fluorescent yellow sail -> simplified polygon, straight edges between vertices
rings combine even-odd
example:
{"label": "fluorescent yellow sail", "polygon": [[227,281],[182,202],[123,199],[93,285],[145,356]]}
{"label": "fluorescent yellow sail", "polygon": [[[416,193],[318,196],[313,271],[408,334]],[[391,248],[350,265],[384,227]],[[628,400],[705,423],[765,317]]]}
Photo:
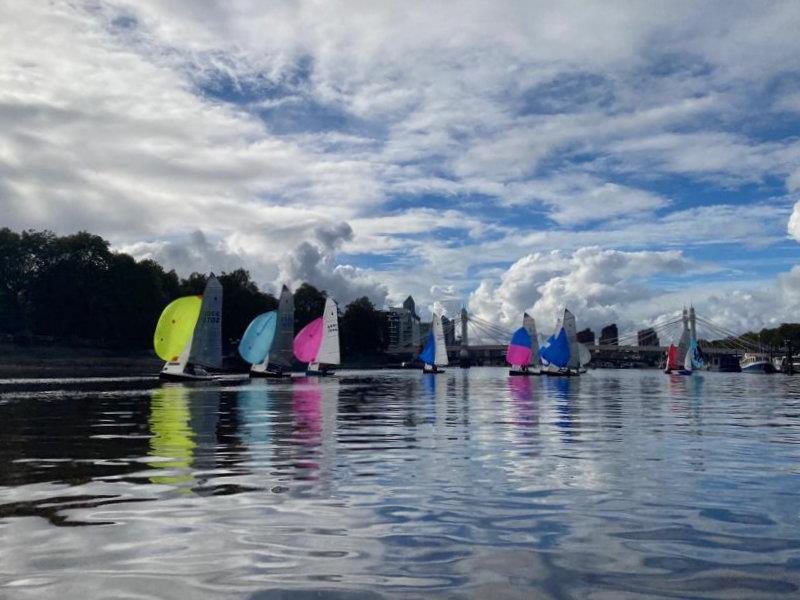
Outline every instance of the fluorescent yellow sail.
{"label": "fluorescent yellow sail", "polygon": [[165,361],[176,361],[188,343],[192,336],[200,313],[202,296],[185,296],[177,299],[170,303],[163,311],[157,324],[154,336],[154,348],[157,355]]}

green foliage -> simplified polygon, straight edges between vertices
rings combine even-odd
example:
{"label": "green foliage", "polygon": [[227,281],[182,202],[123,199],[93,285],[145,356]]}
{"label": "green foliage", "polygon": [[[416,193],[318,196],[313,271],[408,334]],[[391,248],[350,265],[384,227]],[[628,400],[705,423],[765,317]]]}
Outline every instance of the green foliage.
{"label": "green foliage", "polygon": [[381,352],[386,349],[388,342],[386,338],[385,314],[376,310],[367,297],[362,297],[349,304],[340,320],[341,343],[343,356],[347,358],[370,356]]}
{"label": "green foliage", "polygon": [[322,315],[327,295],[310,284],[302,283],[296,290],[293,295],[295,312],[294,319],[295,332],[299,332],[304,326]]}
{"label": "green foliage", "polygon": [[250,280],[249,271],[240,268],[230,273],[224,273],[218,277],[223,287],[224,293],[222,316],[222,332],[224,343],[228,343],[231,351],[242,336],[246,328],[255,316],[276,309],[278,305],[278,301],[273,295],[260,292],[254,282]]}
{"label": "green foliage", "polygon": [[763,329],[759,332],[749,332],[743,336],[754,343],[775,348],[785,347],[787,339],[795,349],[800,349],[800,324],[795,323],[791,324],[783,323],[779,327],[770,329]]}
{"label": "green foliage", "polygon": [[[49,231],[17,233],[0,228],[0,332],[16,334],[23,332],[60,339],[82,339],[127,348],[150,348],[155,324],[164,306],[180,295],[203,293],[207,275],[194,273],[182,281],[173,271],[167,272],[152,260],[137,261],[127,254],[111,252],[108,242],[98,236],[83,232],[61,238]],[[275,308],[278,302],[272,295],[261,293],[250,279],[247,271],[239,269],[219,277],[225,291],[223,306],[223,340],[238,339],[251,319],[258,314]]]}
{"label": "green foliage", "polygon": [[[203,293],[209,274],[194,273],[181,280],[174,271],[167,272],[153,260],[137,261],[128,254],[112,252],[106,239],[84,232],[60,237],[48,231],[26,231],[19,234],[3,227],[0,231],[0,333],[23,333],[65,340],[82,340],[131,349],[150,349],[155,324],[164,306],[179,296]],[[257,315],[278,308],[276,297],[261,292],[243,268],[218,276],[224,290],[223,311],[223,342],[230,353],[252,319]],[[385,315],[374,307],[367,297],[362,297],[349,304],[340,318],[342,350],[345,360],[375,357],[387,347]],[[296,332],[322,314],[327,294],[308,284],[301,284],[294,293]]]}

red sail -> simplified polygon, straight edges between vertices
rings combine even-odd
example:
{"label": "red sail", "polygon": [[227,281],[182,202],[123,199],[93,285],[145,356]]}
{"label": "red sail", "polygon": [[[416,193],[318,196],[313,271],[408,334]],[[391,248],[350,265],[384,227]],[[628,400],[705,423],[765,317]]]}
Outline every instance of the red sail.
{"label": "red sail", "polygon": [[674,344],[670,344],[667,354],[666,368],[669,370],[676,369],[680,369],[679,363],[677,359],[678,349]]}

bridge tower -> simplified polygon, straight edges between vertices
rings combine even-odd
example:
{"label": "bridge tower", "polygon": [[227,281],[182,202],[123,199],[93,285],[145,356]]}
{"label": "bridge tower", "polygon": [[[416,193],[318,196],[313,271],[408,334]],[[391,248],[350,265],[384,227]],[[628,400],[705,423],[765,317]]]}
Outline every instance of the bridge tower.
{"label": "bridge tower", "polygon": [[691,338],[697,340],[696,329],[696,318],[694,306],[690,306],[689,313],[689,323]]}
{"label": "bridge tower", "polygon": [[683,331],[687,331],[689,328],[689,319],[688,312],[685,306],[686,305],[684,305],[682,313],[682,319]]}
{"label": "bridge tower", "polygon": [[469,368],[470,364],[468,332],[468,315],[466,307],[462,307],[460,315],[461,323],[461,347],[459,353],[459,366],[462,368]]}

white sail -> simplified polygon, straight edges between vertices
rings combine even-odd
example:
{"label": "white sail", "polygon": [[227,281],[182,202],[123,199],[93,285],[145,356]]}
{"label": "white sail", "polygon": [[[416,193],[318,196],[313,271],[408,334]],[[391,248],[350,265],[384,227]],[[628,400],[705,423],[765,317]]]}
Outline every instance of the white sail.
{"label": "white sail", "polygon": [[444,366],[448,365],[448,360],[446,347],[442,323],[439,315],[433,314],[432,329],[434,337],[435,347],[435,366]]}
{"label": "white sail", "polygon": [[284,284],[280,295],[277,318],[277,326],[272,347],[266,360],[272,364],[282,368],[287,369],[292,366],[293,358],[294,320],[294,308],[293,295]]}
{"label": "white sail", "polygon": [[223,288],[217,278],[212,275],[209,279],[204,290],[200,313],[191,342],[191,348],[188,358],[188,362],[206,367],[216,368],[222,367],[222,336],[221,329]]}
{"label": "white sail", "polygon": [[692,354],[690,350],[687,350],[684,360],[684,370],[690,373],[691,373],[693,369],[692,360]]}
{"label": "white sail", "polygon": [[530,336],[532,343],[530,365],[534,367],[538,367],[541,366],[541,362],[539,354],[539,345],[537,332],[534,318],[527,313],[524,313],[523,320],[523,326]]}
{"label": "white sail", "polygon": [[320,363],[334,365],[340,363],[340,353],[338,319],[338,313],[336,304],[330,297],[326,301],[323,316],[323,338],[321,343],[314,363]]}
{"label": "white sail", "polygon": [[576,344],[578,347],[579,359],[581,367],[583,367],[590,363],[591,359],[591,354],[587,346],[581,343]]}
{"label": "white sail", "polygon": [[566,334],[569,344],[570,358],[567,367],[577,371],[580,367],[579,350],[578,346],[576,320],[574,316],[569,310],[565,309],[563,315],[561,322]]}

